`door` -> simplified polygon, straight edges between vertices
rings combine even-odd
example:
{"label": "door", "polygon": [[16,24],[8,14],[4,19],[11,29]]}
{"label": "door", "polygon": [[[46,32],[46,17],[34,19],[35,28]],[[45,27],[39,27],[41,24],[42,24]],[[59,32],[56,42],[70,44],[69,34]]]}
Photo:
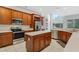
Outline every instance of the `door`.
{"label": "door", "polygon": [[12,14],[12,10],[10,9],[8,9],[3,7],[0,7],[0,24],[11,24],[12,19],[12,15],[11,17]]}

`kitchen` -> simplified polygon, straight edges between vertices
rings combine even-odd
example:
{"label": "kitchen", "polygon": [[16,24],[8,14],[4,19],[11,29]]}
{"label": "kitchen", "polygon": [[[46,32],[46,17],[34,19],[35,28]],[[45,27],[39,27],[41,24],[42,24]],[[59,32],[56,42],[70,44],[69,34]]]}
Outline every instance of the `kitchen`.
{"label": "kitchen", "polygon": [[[0,21],[1,19],[0,24],[0,51],[7,51],[5,52],[9,51],[9,53],[11,48],[12,50],[10,51],[18,52],[16,51],[22,52],[19,49],[23,48],[25,53],[25,51],[32,52],[36,52],[40,51],[45,52],[58,52],[56,51],[61,52],[66,51],[68,47],[67,44],[70,44],[68,43],[72,41],[69,40],[74,38],[72,38],[74,33],[78,31],[78,19],[79,19],[78,15],[78,11],[74,12],[77,13],[76,15],[71,15],[74,13],[71,13],[75,10],[71,11],[70,7],[63,8],[65,7],[57,7],[53,6],[55,7],[51,6],[53,7],[48,7],[47,6],[48,10],[46,10],[42,7],[36,7],[35,11],[31,9],[35,8],[34,7],[30,7],[24,6],[25,7],[19,6],[0,6]],[[61,14],[64,13],[64,12],[68,15],[70,14],[67,12],[66,8],[67,8],[69,8],[71,14],[70,16],[64,16]],[[61,11],[59,10],[66,10],[61,13],[60,13]],[[48,11],[50,14],[51,15],[47,15]],[[18,45],[19,45],[22,44],[19,48]],[[68,20],[63,20],[63,19],[67,19]],[[79,8],[75,7],[73,8],[77,8],[77,9]],[[40,9],[42,8],[45,10]],[[11,47],[13,46],[16,48]],[[51,12],[54,11],[53,13]],[[68,25],[68,29],[67,27]],[[46,16],[48,17],[45,17]],[[73,25],[74,24],[76,25]],[[45,50],[46,49],[48,50]],[[73,50],[74,52],[74,49]]]}

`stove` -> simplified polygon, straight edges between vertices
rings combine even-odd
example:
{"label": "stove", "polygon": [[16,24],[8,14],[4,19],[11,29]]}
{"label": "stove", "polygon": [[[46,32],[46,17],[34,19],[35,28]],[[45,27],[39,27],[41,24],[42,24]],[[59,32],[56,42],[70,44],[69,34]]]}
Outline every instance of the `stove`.
{"label": "stove", "polygon": [[24,31],[23,31],[20,29],[11,29],[11,30],[13,33],[13,39],[23,38],[24,36]]}

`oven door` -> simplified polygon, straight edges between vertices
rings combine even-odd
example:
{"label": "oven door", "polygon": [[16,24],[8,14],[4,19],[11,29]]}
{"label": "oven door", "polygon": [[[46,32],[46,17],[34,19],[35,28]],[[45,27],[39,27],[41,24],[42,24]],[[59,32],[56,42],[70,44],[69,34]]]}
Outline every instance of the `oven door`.
{"label": "oven door", "polygon": [[24,32],[13,32],[13,39],[23,38],[24,36]]}

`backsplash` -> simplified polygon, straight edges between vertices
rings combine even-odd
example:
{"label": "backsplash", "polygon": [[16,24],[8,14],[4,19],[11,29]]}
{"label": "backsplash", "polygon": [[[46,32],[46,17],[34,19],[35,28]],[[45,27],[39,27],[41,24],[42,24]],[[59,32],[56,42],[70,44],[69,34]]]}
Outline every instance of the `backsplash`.
{"label": "backsplash", "polygon": [[21,27],[23,29],[21,30],[26,30],[26,29],[31,27],[27,25],[0,25],[0,31],[10,31],[11,27]]}

